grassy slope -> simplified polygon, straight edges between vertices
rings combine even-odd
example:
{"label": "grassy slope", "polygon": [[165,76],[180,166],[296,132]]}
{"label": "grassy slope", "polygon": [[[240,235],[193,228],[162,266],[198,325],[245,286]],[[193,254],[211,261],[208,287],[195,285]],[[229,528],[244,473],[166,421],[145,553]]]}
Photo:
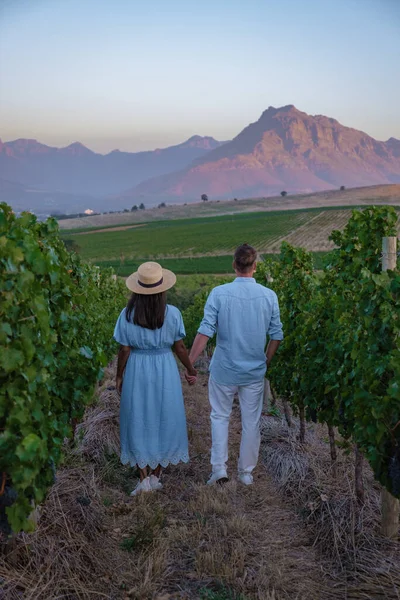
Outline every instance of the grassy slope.
{"label": "grassy slope", "polygon": [[[327,211],[350,210],[358,208],[363,208],[364,205],[349,205],[337,206],[294,208],[289,211],[285,209],[278,208],[275,210],[264,210],[256,204],[249,207],[243,208],[242,206],[240,210],[234,211],[211,212],[209,215],[207,210],[204,211],[196,210],[192,216],[184,216],[176,214],[178,207],[174,206],[168,207],[163,214],[156,216],[152,215],[149,211],[141,213],[142,217],[139,222],[133,221],[135,217],[136,212],[132,218],[127,214],[119,213],[122,220],[124,217],[133,219],[127,222],[103,225],[95,225],[68,227],[68,228],[60,226],[66,221],[59,222],[60,229],[63,236],[68,236],[72,234],[79,234],[100,232],[126,230],[138,228],[149,225],[168,222],[201,220],[205,219],[241,217],[244,215],[255,215],[268,213],[266,216],[273,214],[287,215],[294,211],[300,213],[313,213],[317,214],[322,211]],[[72,219],[68,222],[72,224],[76,221]],[[118,219],[118,213],[113,216]],[[168,211],[172,212],[168,216]],[[98,218],[105,215],[99,215]]]}
{"label": "grassy slope", "polygon": [[400,205],[400,185],[384,185],[360,188],[355,188],[342,191],[330,191],[308,194],[289,195],[285,198],[275,197],[244,199],[237,201],[212,201],[205,203],[194,203],[186,205],[172,205],[162,209],[157,208],[141,211],[101,215],[60,221],[60,228],[68,230],[75,228],[83,229],[93,227],[113,226],[140,223],[151,221],[189,218],[256,211],[296,210],[303,208],[349,207],[362,206],[368,204],[394,204]]}
{"label": "grassy slope", "polygon": [[212,254],[229,254],[239,244],[245,242],[252,243],[260,251],[266,250],[271,244],[310,220],[314,213],[307,211],[293,211],[287,213],[281,212],[271,213],[247,213],[236,215],[199,219],[185,219],[167,222],[148,223],[141,228],[74,235],[65,233],[63,239],[73,239],[78,246],[80,254],[86,259],[101,261],[142,258],[180,257],[197,256]]}
{"label": "grassy slope", "polygon": [[[161,259],[162,266],[175,272],[182,275],[199,274],[228,274],[232,273],[232,254],[227,255],[215,256],[208,256],[192,258]],[[122,262],[118,259],[109,261],[100,261],[96,263],[102,267],[112,267],[118,275],[125,277],[134,272],[143,261],[138,259],[128,260]],[[313,252],[314,262],[315,269],[321,269],[325,258],[327,254],[326,252]],[[273,258],[276,254],[263,253],[264,258],[270,257]]]}
{"label": "grassy slope", "polygon": [[[334,248],[328,237],[333,229],[343,229],[350,215],[350,209],[360,206],[367,201],[371,203],[393,202],[400,201],[400,186],[378,186],[378,187],[293,197],[285,199],[286,209],[291,202],[293,208],[296,198],[299,205],[311,199],[319,206],[324,202],[337,204],[333,206],[274,211],[263,206],[269,199],[244,200],[238,202],[212,203],[185,207],[175,206],[159,211],[141,211],[137,213],[120,215],[126,220],[126,225],[109,224],[101,226],[97,224],[93,227],[62,231],[62,237],[75,247],[83,257],[105,267],[112,266],[120,276],[128,276],[142,261],[151,259],[158,260],[165,266],[181,274],[220,274],[231,273],[232,252],[236,246],[245,241],[253,244],[263,255],[277,253],[283,240],[313,252],[316,269],[321,268],[327,251]],[[211,212],[211,216],[183,218],[184,214],[198,215]],[[348,207],[338,206],[340,199],[348,201]],[[369,197],[372,190],[377,194],[376,198]],[[216,214],[226,211],[232,209],[231,214]]]}

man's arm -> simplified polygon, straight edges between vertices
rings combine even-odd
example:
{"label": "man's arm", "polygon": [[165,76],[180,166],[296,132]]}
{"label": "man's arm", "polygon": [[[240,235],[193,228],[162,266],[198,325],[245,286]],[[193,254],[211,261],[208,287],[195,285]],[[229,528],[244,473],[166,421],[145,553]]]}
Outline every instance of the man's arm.
{"label": "man's arm", "polygon": [[270,340],[267,347],[266,357],[268,366],[270,365],[271,361],[279,347],[281,340]]}
{"label": "man's arm", "polygon": [[283,339],[283,333],[282,324],[280,318],[280,313],[278,300],[275,294],[272,314],[270,323],[268,333],[270,340],[267,347],[266,358],[268,367],[269,365],[279,347],[281,342]]}
{"label": "man's arm", "polygon": [[210,338],[204,334],[198,333],[195,338],[194,342],[190,351],[189,358],[192,364],[194,364],[205,349],[208,342]]}
{"label": "man's arm", "polygon": [[212,290],[207,299],[204,310],[204,315],[194,342],[190,351],[189,357],[193,366],[201,354],[205,349],[209,339],[215,335],[217,329],[218,311],[215,302],[215,291]]}
{"label": "man's arm", "polygon": [[204,350],[207,344],[208,340],[214,336],[217,330],[218,314],[218,310],[216,305],[215,290],[212,290],[207,299],[204,309],[204,315],[201,323],[199,327],[198,332],[191,349],[190,354],[190,358],[193,364]]}

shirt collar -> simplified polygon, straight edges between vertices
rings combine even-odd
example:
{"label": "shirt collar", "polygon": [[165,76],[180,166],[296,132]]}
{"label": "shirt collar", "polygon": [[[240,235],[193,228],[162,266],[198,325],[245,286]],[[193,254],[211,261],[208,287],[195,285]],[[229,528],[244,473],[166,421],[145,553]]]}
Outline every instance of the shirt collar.
{"label": "shirt collar", "polygon": [[256,282],[255,278],[251,277],[236,277],[234,281],[236,282],[243,283],[254,283]]}

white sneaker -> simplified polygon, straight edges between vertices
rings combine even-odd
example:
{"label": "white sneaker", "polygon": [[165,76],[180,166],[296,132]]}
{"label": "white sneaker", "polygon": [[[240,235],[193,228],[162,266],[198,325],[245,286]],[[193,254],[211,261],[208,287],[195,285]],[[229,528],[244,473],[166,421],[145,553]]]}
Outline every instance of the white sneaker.
{"label": "white sneaker", "polygon": [[238,480],[245,485],[252,485],[253,483],[253,477],[251,473],[245,472],[239,472],[238,476]]}
{"label": "white sneaker", "polygon": [[131,492],[130,496],[135,496],[143,492],[151,492],[152,490],[149,477],[148,477],[143,480],[143,481],[139,482],[135,489]]}
{"label": "white sneaker", "polygon": [[157,490],[162,489],[163,486],[161,482],[160,481],[159,477],[158,477],[153,474],[151,474],[149,480],[150,478],[150,485],[152,490]]}
{"label": "white sneaker", "polygon": [[228,480],[227,472],[226,469],[219,469],[219,470],[212,473],[208,481],[207,480],[207,485],[212,485],[216,483],[223,484],[221,483],[226,483]]}

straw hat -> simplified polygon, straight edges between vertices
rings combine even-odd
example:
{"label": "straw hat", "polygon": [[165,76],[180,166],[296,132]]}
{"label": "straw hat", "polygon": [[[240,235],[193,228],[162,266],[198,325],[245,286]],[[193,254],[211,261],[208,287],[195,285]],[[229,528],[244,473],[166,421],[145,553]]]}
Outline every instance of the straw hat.
{"label": "straw hat", "polygon": [[139,266],[138,270],[127,278],[126,283],[129,290],[138,294],[150,295],[159,293],[167,290],[173,287],[176,282],[176,275],[171,271],[162,268],[158,263],[152,262],[146,262]]}

